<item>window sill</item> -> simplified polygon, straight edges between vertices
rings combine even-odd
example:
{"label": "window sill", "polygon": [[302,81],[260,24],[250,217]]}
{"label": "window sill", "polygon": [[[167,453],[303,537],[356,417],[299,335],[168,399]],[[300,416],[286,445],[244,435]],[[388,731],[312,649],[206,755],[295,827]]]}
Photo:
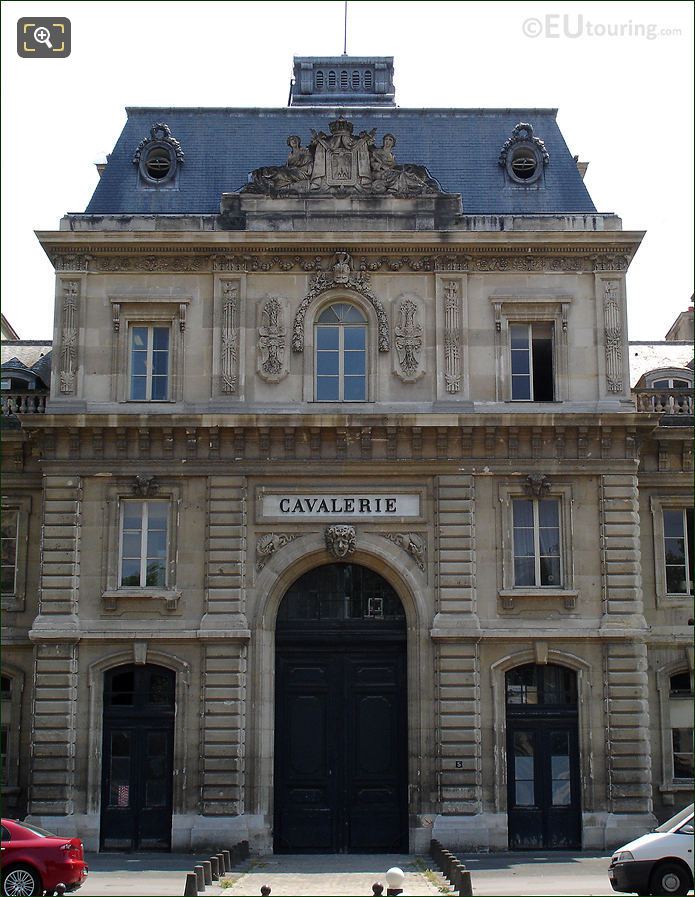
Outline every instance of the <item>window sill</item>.
{"label": "window sill", "polygon": [[576,607],[576,602],[579,594],[578,590],[572,590],[560,588],[546,588],[518,587],[520,588],[500,590],[498,596],[502,603],[503,608],[508,609],[513,609],[515,599],[535,599],[540,598],[549,599],[563,599],[566,609],[572,609]]}
{"label": "window sill", "polygon": [[659,791],[662,793],[679,792],[692,792],[695,779],[683,779],[681,780],[668,782],[659,786]]}
{"label": "window sill", "polygon": [[170,611],[177,610],[181,595],[181,591],[170,589],[159,589],[128,587],[124,587],[116,590],[108,590],[102,593],[102,605],[104,611],[116,611],[120,600],[138,599],[163,601],[165,610]]}

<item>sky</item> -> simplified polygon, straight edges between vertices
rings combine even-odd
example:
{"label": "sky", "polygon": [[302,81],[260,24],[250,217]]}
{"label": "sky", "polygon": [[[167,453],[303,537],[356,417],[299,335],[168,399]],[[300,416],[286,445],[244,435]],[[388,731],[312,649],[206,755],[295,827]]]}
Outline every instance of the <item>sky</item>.
{"label": "sky", "polygon": [[[572,153],[590,163],[585,182],[599,211],[618,213],[625,229],[647,232],[629,272],[627,285],[630,339],[661,340],[678,313],[689,306],[692,294],[693,200],[693,5],[689,2],[442,2],[349,0],[347,46],[349,55],[394,55],[396,102],[400,107],[557,107],[560,128]],[[23,339],[51,339],[55,275],[33,232],[58,229],[62,214],[84,211],[98,180],[95,163],[106,159],[125,123],[125,106],[286,106],[294,55],[338,55],[343,52],[343,0],[315,2],[79,2],[3,0],[0,9],[2,20],[2,311]],[[66,16],[72,23],[72,53],[65,59],[20,59],[16,51],[16,19],[28,16]]]}

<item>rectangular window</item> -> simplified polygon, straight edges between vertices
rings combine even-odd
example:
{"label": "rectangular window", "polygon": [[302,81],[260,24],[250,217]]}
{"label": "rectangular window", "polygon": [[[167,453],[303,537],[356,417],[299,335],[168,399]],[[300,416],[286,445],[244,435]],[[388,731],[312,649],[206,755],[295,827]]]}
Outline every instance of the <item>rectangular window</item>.
{"label": "rectangular window", "polygon": [[130,361],[130,385],[129,398],[134,401],[168,401],[169,394],[170,327],[163,326],[143,326],[131,326]]}
{"label": "rectangular window", "polygon": [[17,557],[18,533],[19,513],[17,509],[3,508],[1,524],[1,540],[2,544],[1,561],[1,591],[3,595],[15,595],[16,591]]}
{"label": "rectangular window", "polygon": [[692,779],[694,775],[693,766],[693,732],[692,727],[688,728],[676,728],[672,729],[673,762],[674,778],[681,779]]}
{"label": "rectangular window", "polygon": [[513,538],[514,586],[549,587],[559,588],[562,584],[560,545],[560,500],[555,498],[545,499],[514,499],[512,503],[513,515]]}
{"label": "rectangular window", "polygon": [[553,323],[517,323],[510,324],[511,386],[511,400],[547,402],[554,401],[553,343]]}
{"label": "rectangular window", "polygon": [[169,501],[124,501],[122,505],[120,533],[120,568],[119,585],[143,588],[162,588],[166,586],[167,554],[168,556]]}
{"label": "rectangular window", "polygon": [[665,575],[668,594],[693,594],[694,573],[692,540],[693,536],[693,508],[683,509],[663,509]]}

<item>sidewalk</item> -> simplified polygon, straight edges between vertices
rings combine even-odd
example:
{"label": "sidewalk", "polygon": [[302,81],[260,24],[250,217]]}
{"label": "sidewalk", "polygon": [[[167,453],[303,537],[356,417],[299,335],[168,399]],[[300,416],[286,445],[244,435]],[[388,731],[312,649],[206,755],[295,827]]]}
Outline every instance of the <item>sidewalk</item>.
{"label": "sidewalk", "polygon": [[372,883],[381,882],[386,895],[386,871],[393,866],[400,867],[406,876],[402,895],[434,895],[441,894],[437,885],[445,885],[444,879],[437,874],[435,885],[420,870],[432,867],[431,861],[407,855],[389,854],[385,855],[278,855],[252,858],[245,871],[233,872],[224,877],[234,883],[229,888],[215,887],[206,889],[206,894],[233,897],[259,896],[262,885],[270,885],[273,897],[303,897],[307,895],[339,897],[372,897]]}

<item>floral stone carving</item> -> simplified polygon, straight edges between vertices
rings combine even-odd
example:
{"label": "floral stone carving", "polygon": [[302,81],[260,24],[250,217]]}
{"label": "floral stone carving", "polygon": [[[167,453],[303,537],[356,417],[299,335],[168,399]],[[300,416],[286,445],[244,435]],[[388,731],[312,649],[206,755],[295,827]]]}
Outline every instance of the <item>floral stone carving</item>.
{"label": "floral stone carving", "polygon": [[414,381],[421,373],[420,364],[423,339],[423,329],[418,319],[419,315],[419,306],[413,299],[407,298],[400,303],[398,323],[394,329],[394,342],[398,363],[396,372],[404,381]]}
{"label": "floral stone carving", "polygon": [[261,321],[258,333],[258,360],[257,369],[260,376],[268,382],[278,382],[287,372],[285,361],[286,351],[286,329],[284,319],[284,309],[282,301],[276,297],[270,297],[263,305],[261,311]]}

